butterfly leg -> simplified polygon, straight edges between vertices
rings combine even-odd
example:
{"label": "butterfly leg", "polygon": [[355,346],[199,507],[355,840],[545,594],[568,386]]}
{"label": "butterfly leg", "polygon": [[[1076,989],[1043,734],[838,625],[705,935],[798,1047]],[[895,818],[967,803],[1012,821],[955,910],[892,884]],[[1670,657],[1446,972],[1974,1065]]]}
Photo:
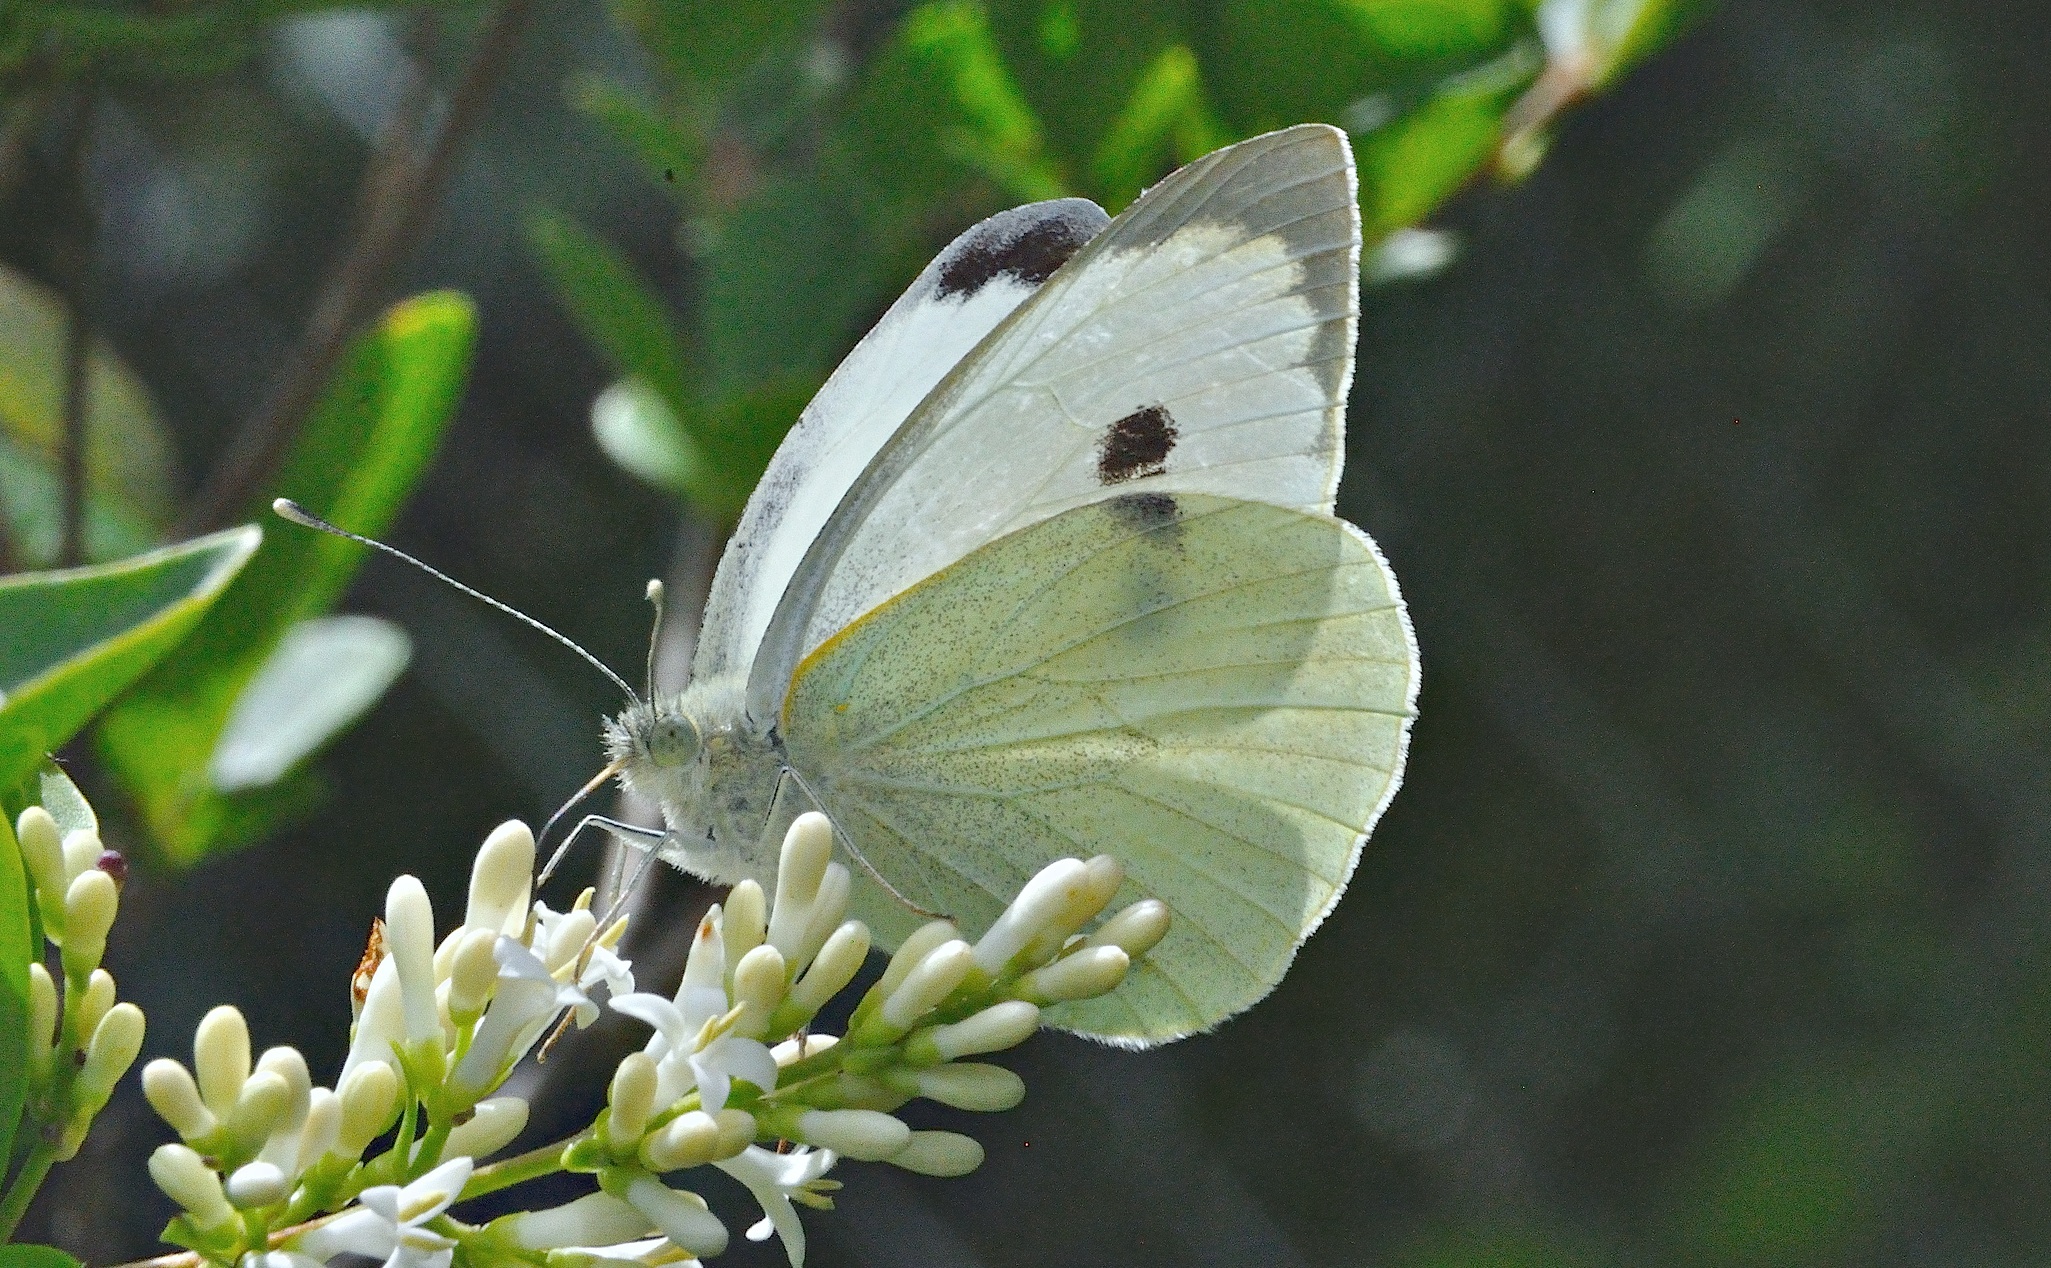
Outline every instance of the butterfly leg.
{"label": "butterfly leg", "polygon": [[654,858],[657,847],[668,834],[662,830],[649,828],[596,814],[590,814],[583,817],[565,836],[537,877],[536,890],[546,883],[577,837],[587,828],[599,827],[632,844],[641,845],[650,859]]}
{"label": "butterfly leg", "polygon": [[[929,910],[906,897],[874,868],[832,816],[800,775],[789,766],[783,766],[779,773],[777,793],[780,794],[783,781],[787,778],[821,814],[825,814],[836,839],[856,865],[898,903],[913,913],[929,920],[952,920],[945,914]],[[776,798],[772,796],[771,805],[776,805]]]}

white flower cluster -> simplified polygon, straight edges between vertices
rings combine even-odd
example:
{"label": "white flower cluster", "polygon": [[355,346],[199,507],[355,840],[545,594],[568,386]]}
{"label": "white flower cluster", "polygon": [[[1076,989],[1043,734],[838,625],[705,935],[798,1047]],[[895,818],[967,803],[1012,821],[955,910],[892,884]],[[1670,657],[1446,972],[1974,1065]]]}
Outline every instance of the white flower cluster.
{"label": "white flower cluster", "polygon": [[39,956],[28,963],[29,995],[25,1120],[39,1126],[39,1167],[75,1156],[91,1123],[136,1058],[144,1039],[145,1017],[133,1003],[117,1003],[115,979],[101,966],[127,866],[119,854],[105,849],[83,800],[71,790],[79,814],[69,832],[42,806],[29,806],[16,821],[16,838],[46,942],[61,947],[62,989]]}
{"label": "white flower cluster", "polygon": [[[1024,1096],[1023,1081],[1002,1067],[959,1059],[1015,1046],[1038,1029],[1040,1006],[1107,993],[1167,931],[1168,911],[1152,899],[1133,904],[1085,934],[1123,882],[1111,858],[1057,861],[1031,880],[989,932],[972,945],[944,920],[913,933],[854,1011],[844,1038],[811,1033],[811,1022],[854,979],[871,945],[867,927],[845,917],[852,877],[834,861],[832,828],[817,814],[799,817],[785,838],[773,900],[746,881],[702,919],[674,996],[637,993],[628,966],[613,953],[624,923],[600,931],[585,898],[563,916],[529,899],[534,839],[518,822],[500,827],[479,851],[464,923],[435,945],[432,908],[417,881],[403,876],[388,893],[382,957],[363,992],[349,1056],[334,1091],[313,1086],[295,1049],[275,1047],[251,1065],[247,1026],[232,1008],[215,1009],[198,1029],[192,1069],[161,1059],[144,1070],[147,1097],[185,1141],[156,1151],[151,1174],[184,1210],[165,1235],[214,1263],[242,1268],[311,1268],[345,1252],[382,1258],[393,1268],[446,1268],[460,1250],[466,1265],[670,1264],[723,1251],[728,1231],[700,1197],[662,1177],[710,1165],[742,1181],[764,1210],[749,1237],[780,1236],[793,1265],[802,1264],[805,1241],[795,1206],[831,1207],[829,1169],[843,1156],[946,1177],[975,1169],[984,1151],[967,1135],[913,1130],[892,1112],[917,1096],[968,1110],[1008,1110]],[[481,1167],[526,1126],[526,1103],[491,1093],[567,1009],[583,1025],[598,1012],[586,991],[603,982],[613,1008],[654,1028],[646,1047],[619,1062],[598,1120],[569,1139]],[[598,1190],[568,1204],[468,1225],[449,1212],[455,1202],[560,1170],[593,1175]]]}

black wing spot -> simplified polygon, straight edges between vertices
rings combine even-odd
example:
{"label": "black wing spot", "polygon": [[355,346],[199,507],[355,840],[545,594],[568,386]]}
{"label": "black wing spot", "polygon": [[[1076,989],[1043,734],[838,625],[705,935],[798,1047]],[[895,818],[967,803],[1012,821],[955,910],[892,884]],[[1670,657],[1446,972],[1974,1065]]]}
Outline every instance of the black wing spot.
{"label": "black wing spot", "polygon": [[1163,474],[1166,460],[1175,446],[1179,433],[1169,412],[1161,405],[1142,407],[1113,423],[1100,442],[1097,469],[1099,481],[1106,486],[1138,478]]}
{"label": "black wing spot", "polygon": [[963,244],[942,266],[937,279],[935,295],[941,299],[972,296],[1001,275],[1008,275],[1021,284],[1034,287],[1042,284],[1101,228],[1075,216],[1061,215],[1039,220],[1018,232],[1001,223]]}
{"label": "black wing spot", "polygon": [[1109,500],[1110,509],[1117,516],[1141,531],[1160,529],[1176,524],[1179,513],[1179,506],[1174,496],[1166,493],[1140,493],[1122,495]]}

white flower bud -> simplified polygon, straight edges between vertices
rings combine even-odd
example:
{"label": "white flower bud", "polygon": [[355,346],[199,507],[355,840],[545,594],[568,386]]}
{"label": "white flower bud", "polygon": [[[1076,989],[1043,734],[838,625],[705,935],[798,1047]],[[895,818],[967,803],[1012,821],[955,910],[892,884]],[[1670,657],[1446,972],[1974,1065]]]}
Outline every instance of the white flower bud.
{"label": "white flower bud", "polygon": [[340,1126],[333,1154],[352,1159],[360,1157],[369,1144],[390,1127],[397,1115],[400,1080],[395,1068],[381,1060],[361,1064],[343,1078],[337,1092],[341,1108]]}
{"label": "white flower bud", "polygon": [[78,828],[64,834],[62,844],[63,860],[67,877],[73,880],[88,870],[96,870],[96,865],[104,850],[104,846],[96,828]]}
{"label": "white flower bud", "polygon": [[33,959],[28,966],[30,989],[30,1006],[28,1022],[28,1033],[30,1041],[29,1058],[39,1068],[48,1061],[57,1042],[60,1017],[60,1004],[55,982],[45,965]]}
{"label": "white flower bud", "polygon": [[914,1072],[912,1076],[918,1095],[953,1108],[979,1112],[999,1112],[1011,1109],[1021,1102],[1026,1092],[1024,1081],[1015,1072],[999,1066],[977,1063],[947,1063]]}
{"label": "white flower bud", "polygon": [[202,1229],[216,1228],[236,1218],[234,1209],[228,1202],[219,1177],[194,1150],[181,1144],[165,1144],[154,1151],[147,1166],[153,1180],[161,1190],[190,1215],[195,1225]]}
{"label": "white flower bud", "polygon": [[608,1100],[610,1110],[606,1132],[607,1140],[615,1146],[631,1144],[646,1132],[648,1123],[657,1108],[655,1101],[659,1080],[657,1062],[645,1052],[633,1052],[621,1060],[609,1087]]}
{"label": "white flower bud", "polygon": [[884,1161],[902,1150],[911,1138],[911,1131],[902,1121],[889,1114],[871,1110],[850,1109],[846,1110],[806,1110],[797,1115],[794,1131],[797,1139],[861,1161]]}
{"label": "white flower bud", "polygon": [[809,1019],[851,982],[862,966],[870,946],[870,932],[861,921],[847,921],[836,928],[821,948],[810,966],[790,991],[790,998]]}
{"label": "white flower bud", "polygon": [[786,982],[784,957],[773,944],[763,944],[748,952],[733,970],[733,1002],[744,1009],[732,1032],[744,1038],[758,1039],[765,1033],[771,1014],[783,998]]}
{"label": "white flower bud", "polygon": [[915,1035],[905,1048],[906,1062],[915,1065],[926,1065],[1014,1047],[1032,1035],[1039,1026],[1039,1009],[1027,1001],[1006,1001],[982,1010],[958,1023],[934,1027]]}
{"label": "white flower bud", "polygon": [[719,1123],[713,1115],[700,1111],[689,1111],[665,1124],[642,1141],[638,1158],[650,1171],[661,1173],[702,1165],[721,1155],[721,1133]]}
{"label": "white flower bud", "polygon": [[645,1235],[651,1225],[650,1218],[628,1203],[605,1192],[594,1192],[564,1205],[537,1211],[517,1213],[493,1224],[494,1231],[503,1231],[516,1246],[529,1250],[551,1250],[574,1247],[608,1245]]}
{"label": "white flower bud", "polygon": [[418,878],[402,874],[389,886],[385,908],[385,940],[388,959],[396,965],[404,1016],[404,1036],[412,1044],[440,1036],[433,967],[434,951],[434,916],[430,899]]}
{"label": "white flower bud", "polygon": [[145,1034],[145,1019],[141,1009],[131,1002],[115,1004],[102,1018],[93,1032],[73,1090],[74,1100],[88,1117],[104,1107],[120,1079],[124,1077],[139,1053]]}
{"label": "white flower bud", "polygon": [[251,1070],[250,1039],[246,1021],[238,1009],[230,1005],[221,1005],[209,1011],[196,1028],[194,1044],[194,1071],[202,1100],[217,1119],[225,1120],[232,1113]]}
{"label": "white flower bud", "polygon": [[906,1147],[888,1160],[892,1165],[922,1174],[941,1177],[956,1177],[968,1174],[981,1165],[985,1155],[983,1147],[971,1137],[946,1131],[920,1131],[912,1133]]}
{"label": "white flower bud", "polygon": [[[16,832],[23,860],[48,925],[53,912],[61,918],[63,899],[69,886],[70,875],[65,866],[61,832],[52,816],[42,806],[30,806],[17,819]],[[47,928],[46,932],[54,942],[61,942],[62,928]]]}
{"label": "white flower bud", "polygon": [[876,1019],[895,1036],[910,1029],[961,984],[974,964],[973,950],[964,942],[956,940],[938,946],[922,960],[884,1001]]}
{"label": "white flower bud", "polygon": [[713,1116],[719,1129],[718,1157],[729,1157],[743,1151],[754,1139],[757,1129],[756,1119],[746,1111],[728,1108],[719,1111]]}
{"label": "white flower bud", "polygon": [[290,1185],[284,1172],[277,1165],[264,1161],[254,1161],[239,1168],[228,1178],[225,1188],[227,1198],[237,1209],[248,1210],[269,1206],[283,1201],[290,1195]]}
{"label": "white flower bud", "polygon": [[1047,963],[1061,951],[1069,938],[1104,909],[1115,896],[1124,881],[1124,867],[1112,856],[1100,855],[1087,861],[1082,883],[1071,904],[1057,914],[1025,948],[1024,963],[1036,966]]}
{"label": "white flower bud", "polygon": [[1088,866],[1080,860],[1063,857],[1047,865],[1029,880],[975,946],[975,965],[994,978],[1043,931],[1080,904],[1087,894]]}
{"label": "white flower bud", "polygon": [[728,1240],[726,1229],[696,1194],[680,1190],[673,1190],[651,1177],[641,1176],[630,1182],[626,1199],[678,1247],[695,1256],[708,1258],[724,1251]]}
{"label": "white flower bud", "polygon": [[805,1034],[782,1041],[771,1049],[771,1055],[780,1068],[829,1049],[839,1042],[838,1037],[830,1034]]}
{"label": "white flower bud", "polygon": [[95,867],[89,867],[72,880],[65,896],[65,940],[62,950],[62,960],[67,979],[74,982],[85,981],[104,956],[106,939],[118,910],[118,887],[111,876]]}
{"label": "white flower bud", "polygon": [[324,1087],[314,1087],[309,1094],[308,1109],[295,1157],[299,1169],[316,1162],[333,1150],[338,1142],[342,1123],[342,1105],[338,1094]]}
{"label": "white flower bud", "polygon": [[244,1083],[236,1104],[224,1121],[234,1141],[246,1147],[255,1147],[268,1139],[290,1112],[293,1098],[291,1087],[283,1076],[273,1071],[264,1071],[253,1074]]}
{"label": "white flower bud", "polygon": [[443,1154],[449,1157],[464,1155],[478,1159],[486,1158],[509,1145],[526,1126],[529,1116],[529,1102],[518,1096],[499,1096],[478,1102],[472,1109],[470,1118],[451,1129]]}
{"label": "white flower bud", "polygon": [[[723,941],[720,932],[721,910],[716,904],[702,918],[687,955],[685,967],[675,998],[680,1005],[692,1000],[725,1000],[726,969],[724,962]],[[725,1008],[722,1003],[715,1011],[722,1012]]]}
{"label": "white flower bud", "polygon": [[112,976],[103,969],[94,969],[90,975],[85,989],[78,1001],[75,1025],[78,1033],[90,1035],[116,1001],[116,984]]}
{"label": "white flower bud", "polygon": [[587,907],[579,907],[565,914],[553,929],[547,946],[534,948],[546,967],[552,974],[573,961],[593,939],[596,932],[596,915]]}
{"label": "white flower bud", "polygon": [[959,938],[959,930],[951,921],[931,921],[907,937],[892,956],[883,975],[871,990],[872,995],[879,999],[886,998],[931,951],[945,943]]}
{"label": "white flower bud", "polygon": [[141,1077],[145,1097],[151,1106],[184,1140],[189,1141],[208,1135],[218,1127],[218,1121],[202,1100],[197,1084],[184,1065],[173,1059],[159,1057],[146,1065]]}
{"label": "white flower bud", "polygon": [[455,944],[449,960],[448,985],[448,1004],[452,1016],[468,1023],[481,1015],[495,985],[499,971],[494,952],[499,934],[485,928],[464,927],[454,936]]}
{"label": "white flower bud", "polygon": [[786,833],[779,861],[774,902],[770,909],[768,939],[790,962],[795,959],[811,921],[812,910],[831,859],[834,843],[832,827],[825,815],[812,811],[797,817]]}
{"label": "white flower bud", "polygon": [[509,820],[490,832],[475,857],[463,924],[469,928],[519,937],[525,928],[536,847],[531,830],[520,820]]}
{"label": "white flower bud", "polygon": [[846,867],[834,862],[827,868],[813,905],[805,933],[800,942],[797,957],[790,962],[796,968],[801,969],[810,963],[843,919],[852,890],[852,878]]}
{"label": "white flower bud", "polygon": [[386,955],[373,972],[353,1029],[350,1050],[343,1067],[344,1078],[363,1063],[380,1062],[396,1067],[395,1045],[403,1041],[406,1023],[405,1008],[397,966],[391,955]]}
{"label": "white flower bud", "polygon": [[1087,938],[1087,946],[1118,946],[1135,962],[1165,938],[1170,922],[1169,908],[1159,900],[1148,898],[1131,904],[1108,920]]}
{"label": "white flower bud", "polygon": [[295,1140],[304,1123],[309,1104],[312,1085],[305,1057],[291,1045],[280,1045],[266,1050],[256,1062],[256,1072],[276,1074],[284,1080],[291,1093],[291,1100],[279,1126],[279,1130],[289,1132]]}
{"label": "white flower bud", "polygon": [[1091,998],[1107,993],[1123,981],[1131,962],[1125,951],[1117,946],[1086,946],[1022,977],[1016,985],[1014,994],[1042,1006],[1064,1001]]}
{"label": "white flower bud", "polygon": [[728,894],[723,905],[722,931],[725,963],[737,966],[746,954],[762,944],[766,936],[767,904],[761,885],[749,878],[737,884]]}

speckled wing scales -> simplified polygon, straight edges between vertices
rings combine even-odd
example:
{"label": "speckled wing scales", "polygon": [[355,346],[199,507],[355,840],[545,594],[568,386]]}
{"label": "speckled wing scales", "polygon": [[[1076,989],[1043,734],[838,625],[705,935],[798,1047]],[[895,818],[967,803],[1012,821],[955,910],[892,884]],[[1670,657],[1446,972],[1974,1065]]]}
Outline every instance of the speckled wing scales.
{"label": "speckled wing scales", "polygon": [[1216,493],[1328,514],[1343,457],[1342,430],[1357,322],[1360,232],[1354,169],[1344,134],[1325,125],[1302,125],[1224,148],[1169,176],[1122,213],[963,359],[880,450],[813,541],[763,639],[750,682],[749,709],[759,717],[774,712],[801,657],[877,604],[997,537],[1079,505],[1118,494]]}
{"label": "speckled wing scales", "polygon": [[[992,542],[870,612],[807,657],[787,699],[782,722],[790,759],[868,860],[916,903],[948,913],[979,934],[1034,871],[1056,857],[1113,853],[1129,868],[1121,903],[1155,895],[1174,911],[1171,934],[1112,997],[1052,1009],[1050,1022],[1116,1042],[1146,1045],[1211,1027],[1266,995],[1344,888],[1371,828],[1399,782],[1418,680],[1414,641],[1393,577],[1365,534],[1330,516],[1205,494],[1128,494],[1070,510]],[[858,881],[856,909],[893,946],[917,922],[869,881]]]}
{"label": "speckled wing scales", "polygon": [[1057,268],[1109,223],[1102,209],[1084,199],[1061,199],[1010,209],[969,228],[937,256],[837,368],[780,445],[733,533],[715,574],[693,668],[694,681],[746,670],[794,571],[848,489],[923,398],[984,336],[1037,290]]}

